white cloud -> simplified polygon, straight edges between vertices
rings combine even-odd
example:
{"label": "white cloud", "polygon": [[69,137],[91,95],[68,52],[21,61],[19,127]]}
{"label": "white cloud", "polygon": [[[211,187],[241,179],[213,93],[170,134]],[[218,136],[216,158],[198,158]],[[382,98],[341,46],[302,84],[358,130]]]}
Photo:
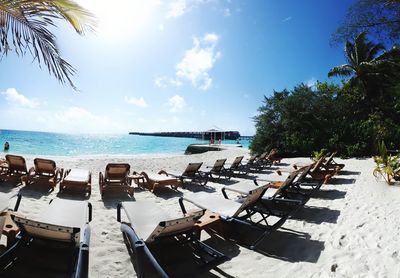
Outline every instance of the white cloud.
{"label": "white cloud", "polygon": [[39,106],[40,103],[36,100],[32,99],[29,99],[25,96],[17,92],[18,91],[14,88],[8,88],[5,92],[1,92],[1,94],[5,96],[6,99],[9,103],[17,105],[28,108],[34,108],[38,106]]}
{"label": "white cloud", "polygon": [[170,107],[170,112],[178,112],[182,110],[186,105],[186,103],[183,97],[179,96],[180,95],[175,95],[169,99],[168,104],[171,108]]}
{"label": "white cloud", "polygon": [[225,17],[227,17],[231,16],[231,12],[229,8],[224,9],[224,12],[223,13]]}
{"label": "white cloud", "polygon": [[172,86],[176,87],[180,87],[182,84],[182,82],[178,79],[171,78],[164,76],[160,77],[155,78],[154,82],[157,87],[162,88],[166,88],[171,85]]}
{"label": "white cloud", "polygon": [[304,82],[307,86],[312,88],[315,87],[316,83],[317,83],[317,79],[314,77],[312,77],[312,78]]}
{"label": "white cloud", "polygon": [[170,2],[168,6],[168,10],[166,14],[166,18],[173,18],[181,16],[186,12],[187,8],[187,4],[186,0],[177,0]]}
{"label": "white cloud", "polygon": [[218,35],[214,33],[208,33],[201,38],[195,37],[193,39],[193,47],[185,52],[184,56],[180,62],[176,66],[176,76],[181,79],[185,79],[190,80],[193,85],[194,86],[202,90],[208,90],[212,85],[212,78],[210,77],[208,72],[212,69],[215,63],[221,55],[221,52],[215,51],[215,47],[219,39]]}
{"label": "white cloud", "polygon": [[281,21],[283,22],[287,22],[291,20],[293,18],[290,16],[285,18]]}
{"label": "white cloud", "polygon": [[129,97],[125,96],[125,99],[126,103],[134,105],[140,107],[147,107],[147,104],[143,97],[137,98],[133,97]]}
{"label": "white cloud", "polygon": [[163,24],[159,24],[159,28],[158,26],[159,31],[163,32],[165,27],[164,26]]}
{"label": "white cloud", "polygon": [[83,108],[74,106],[75,107],[70,107],[60,113],[56,113],[51,122],[57,126],[62,126],[62,132],[83,133],[95,133],[102,132],[109,133],[123,130],[123,127],[117,122],[115,122],[106,116],[98,115],[94,114],[87,110]]}

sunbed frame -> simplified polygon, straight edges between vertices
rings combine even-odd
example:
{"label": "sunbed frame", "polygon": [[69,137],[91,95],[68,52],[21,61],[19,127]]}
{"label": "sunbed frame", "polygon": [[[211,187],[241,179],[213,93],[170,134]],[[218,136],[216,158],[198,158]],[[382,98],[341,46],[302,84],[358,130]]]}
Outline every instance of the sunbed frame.
{"label": "sunbed frame", "polygon": [[[122,232],[130,254],[135,254],[136,258],[136,269],[138,278],[152,276],[145,272],[144,266],[146,262],[149,263],[153,271],[158,275],[155,277],[169,277],[165,271],[154,256],[149,247],[160,239],[167,237],[175,237],[181,244],[189,246],[196,251],[201,252],[205,255],[212,258],[210,261],[206,261],[205,256],[200,255],[200,259],[207,264],[211,264],[219,262],[226,259],[225,255],[221,253],[200,241],[200,234],[196,231],[195,226],[196,222],[204,215],[204,210],[199,211],[188,214],[184,217],[175,219],[162,221],[158,223],[154,223],[154,229],[150,235],[146,235],[146,238],[142,238],[143,235],[139,235],[135,229],[136,228],[134,223],[126,223],[121,221],[121,210],[124,209],[129,218],[130,222],[134,222],[133,216],[129,216],[129,211],[123,206],[128,202],[118,203],[117,210],[117,221],[121,223],[121,232]],[[135,204],[135,206],[140,206],[140,204]]]}

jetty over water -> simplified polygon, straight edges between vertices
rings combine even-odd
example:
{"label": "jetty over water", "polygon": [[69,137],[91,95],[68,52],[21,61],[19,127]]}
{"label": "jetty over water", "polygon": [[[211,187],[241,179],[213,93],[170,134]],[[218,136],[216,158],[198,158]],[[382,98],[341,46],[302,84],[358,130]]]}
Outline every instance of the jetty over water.
{"label": "jetty over water", "polygon": [[174,137],[195,138],[205,140],[210,140],[211,138],[215,140],[236,140],[240,137],[240,133],[237,131],[229,131],[217,130],[213,129],[211,130],[195,132],[191,131],[183,132],[155,132],[151,133],[137,132],[129,132],[130,135],[152,136],[169,137]]}

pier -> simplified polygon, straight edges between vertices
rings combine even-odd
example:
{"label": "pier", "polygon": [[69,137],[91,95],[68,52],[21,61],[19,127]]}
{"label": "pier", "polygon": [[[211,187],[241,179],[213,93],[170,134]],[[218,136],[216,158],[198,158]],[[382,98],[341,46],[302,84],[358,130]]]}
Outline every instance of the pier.
{"label": "pier", "polygon": [[174,137],[195,138],[205,140],[210,140],[211,138],[215,140],[216,141],[221,139],[222,140],[236,140],[240,137],[240,133],[237,131],[232,131],[212,130],[206,130],[208,131],[192,132],[155,132],[151,133],[137,132],[129,132],[130,135],[150,136],[169,137]]}

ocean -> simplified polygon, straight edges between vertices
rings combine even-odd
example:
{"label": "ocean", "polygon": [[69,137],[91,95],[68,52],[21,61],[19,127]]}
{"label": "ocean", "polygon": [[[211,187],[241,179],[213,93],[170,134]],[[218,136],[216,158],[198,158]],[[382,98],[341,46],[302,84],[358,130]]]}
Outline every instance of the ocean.
{"label": "ocean", "polygon": [[[1,151],[4,155],[8,153],[12,154],[46,156],[69,156],[108,155],[134,155],[157,154],[183,154],[186,148],[190,144],[204,144],[208,142],[206,141],[190,138],[161,137],[132,135],[127,134],[123,135],[97,134],[69,134],[45,132],[19,131],[11,130],[0,130],[0,143]],[[7,151],[3,151],[4,142],[9,142],[11,148]],[[243,140],[239,142],[244,147],[248,147],[249,140]],[[230,140],[224,140],[222,144],[236,144],[236,141]]]}

